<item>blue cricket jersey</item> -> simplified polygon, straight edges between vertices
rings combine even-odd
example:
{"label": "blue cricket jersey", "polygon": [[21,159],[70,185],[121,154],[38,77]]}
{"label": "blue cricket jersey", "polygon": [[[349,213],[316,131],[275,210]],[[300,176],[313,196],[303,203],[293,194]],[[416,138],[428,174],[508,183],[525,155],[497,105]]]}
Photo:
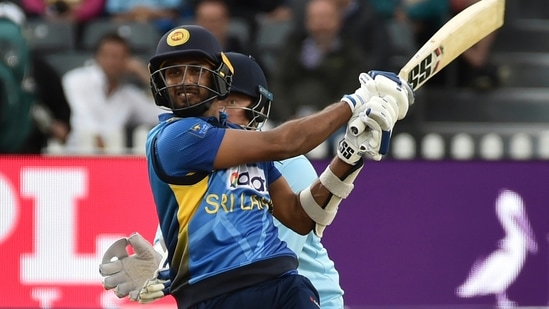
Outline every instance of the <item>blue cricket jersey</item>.
{"label": "blue cricket jersey", "polygon": [[180,306],[188,306],[213,297],[297,271],[297,255],[280,239],[270,211],[271,201],[267,187],[281,176],[273,162],[263,162],[213,171],[213,163],[226,129],[220,125],[216,118],[177,118],[170,114],[164,114],[160,116],[161,122],[149,132],[146,145],[146,153],[150,183],[162,232],[168,252],[167,262],[170,266],[171,287],[170,291]]}
{"label": "blue cricket jersey", "polygon": [[[320,304],[322,309],[344,309],[343,292],[339,284],[339,275],[334,265],[334,263],[329,257],[327,251],[323,246],[318,236],[313,231],[304,236],[296,233],[282,224],[275,217],[274,222],[278,226],[280,238],[286,242],[287,244],[298,256],[299,263],[298,272],[302,275],[306,276],[313,284],[319,293],[320,297]],[[316,180],[317,174],[314,168],[308,159],[304,156],[300,156],[274,163],[275,165],[287,181],[294,192],[299,192],[306,188]]]}

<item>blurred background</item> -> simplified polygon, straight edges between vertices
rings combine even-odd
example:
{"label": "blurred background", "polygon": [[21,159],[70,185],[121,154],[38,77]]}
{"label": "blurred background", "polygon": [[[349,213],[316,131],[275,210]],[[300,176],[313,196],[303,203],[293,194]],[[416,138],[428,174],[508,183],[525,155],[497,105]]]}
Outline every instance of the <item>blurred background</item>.
{"label": "blurred background", "polygon": [[[117,1],[99,0],[77,1],[19,1],[26,18],[19,22],[32,56],[24,77],[33,81],[35,98],[31,126],[41,128],[43,142],[33,134],[10,135],[12,139],[30,139],[30,143],[41,147],[2,147],[2,153],[87,154],[143,154],[143,138],[154,121],[135,114],[146,108],[126,102],[118,116],[105,116],[116,112],[90,112],[92,106],[102,106],[102,101],[116,100],[109,97],[85,99],[82,92],[64,89],[62,79],[68,71],[96,63],[100,37],[113,32],[126,40],[129,48],[124,63],[131,63],[120,69],[116,78],[123,85],[137,86],[151,99],[145,72],[148,60],[154,53],[157,41],[164,32],[177,24],[192,23],[203,25],[216,34],[227,50],[247,53],[257,58],[268,74],[270,87],[275,97],[268,128],[294,117],[308,114],[338,100],[342,94],[354,91],[358,85],[356,73],[373,69],[397,71],[442,24],[476,0],[330,0],[334,8],[322,8],[308,0],[234,1],[166,0],[147,6],[147,1]],[[545,0],[507,0],[504,26],[461,56],[418,91],[416,100],[407,117],[396,126],[389,159],[549,159],[549,132],[547,126],[549,45],[547,40],[549,5]],[[311,159],[332,157],[335,137],[308,154]],[[4,139],[9,140],[9,120],[26,115],[3,107]],[[92,92],[95,83],[80,86]],[[61,132],[52,123],[67,126]],[[102,143],[95,142],[97,135],[102,136]]]}
{"label": "blurred background", "polygon": [[[247,53],[256,58],[266,72],[275,99],[267,129],[322,108],[358,88],[357,74],[373,69],[397,72],[423,43],[450,18],[476,1],[472,0],[187,0],[137,1],[91,0],[41,1],[0,1],[0,263],[6,266],[4,283],[0,285],[0,308],[134,308],[143,306],[120,300],[101,287],[97,266],[109,243],[136,230],[152,241],[157,222],[147,180],[144,150],[146,135],[162,111],[154,105],[149,88],[147,64],[164,32],[179,24],[200,24],[214,32],[226,50]],[[334,224],[327,229],[323,241],[339,271],[348,309],[477,308],[547,307],[549,303],[549,209],[546,205],[549,198],[549,53],[549,0],[507,0],[504,26],[459,57],[418,91],[407,117],[396,125],[389,154],[380,162],[367,162],[367,170],[358,178],[352,196],[343,202]],[[342,133],[338,133],[308,154],[318,172],[325,168]],[[167,299],[149,308],[174,308],[174,303]]]}

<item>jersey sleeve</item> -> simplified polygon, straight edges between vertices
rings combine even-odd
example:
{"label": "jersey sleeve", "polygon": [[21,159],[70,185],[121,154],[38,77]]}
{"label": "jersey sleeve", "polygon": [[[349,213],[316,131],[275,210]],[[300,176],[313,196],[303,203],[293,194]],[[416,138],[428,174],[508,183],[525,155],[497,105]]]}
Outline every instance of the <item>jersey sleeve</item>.
{"label": "jersey sleeve", "polygon": [[222,140],[225,133],[225,129],[214,126],[199,118],[185,118],[168,125],[158,138],[156,144],[157,154],[161,167],[167,175],[174,176],[183,176],[190,172],[199,171],[211,171],[213,168],[213,164]]}
{"label": "jersey sleeve", "polygon": [[269,185],[278,179],[282,176],[280,172],[273,162],[267,162],[268,180],[268,185]]}

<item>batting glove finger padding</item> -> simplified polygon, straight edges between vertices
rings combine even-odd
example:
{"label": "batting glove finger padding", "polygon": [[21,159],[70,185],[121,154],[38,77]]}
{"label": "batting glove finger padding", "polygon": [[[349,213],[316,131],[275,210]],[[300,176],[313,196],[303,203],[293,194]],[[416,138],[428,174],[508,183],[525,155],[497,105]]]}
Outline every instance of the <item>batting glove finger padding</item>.
{"label": "batting glove finger padding", "polygon": [[[371,94],[381,97],[385,97],[389,96],[394,98],[398,107],[398,120],[403,119],[406,115],[410,106],[415,102],[415,95],[410,85],[393,72],[377,71],[371,71],[367,73],[361,73],[359,77],[361,84],[365,83]],[[370,79],[364,77],[366,76],[370,77]]]}
{"label": "batting glove finger padding", "polygon": [[377,97],[372,97],[366,105],[365,104],[366,109],[359,113],[358,119],[363,122],[367,119],[373,119],[379,126],[381,130],[388,131],[392,130],[397,120],[398,115],[397,114],[398,107],[395,101],[390,97],[383,98]]}
{"label": "batting glove finger padding", "polygon": [[[365,73],[362,73],[359,77],[359,81],[361,85],[353,94],[344,95],[340,100],[347,103],[351,109],[353,113],[362,106],[367,103],[372,96],[371,91],[375,90],[375,88],[368,88],[367,85],[368,80],[373,79]],[[361,75],[364,74],[364,76]]]}
{"label": "batting glove finger padding", "polygon": [[338,149],[338,154],[342,160],[350,164],[354,164],[362,155],[366,154],[371,158],[377,161],[381,160],[382,156],[388,153],[389,149],[390,139],[392,130],[397,120],[397,111],[398,107],[395,101],[392,97],[380,98],[382,97],[372,97],[367,104],[356,110],[359,115],[353,115],[350,119],[344,140],[340,142]]}

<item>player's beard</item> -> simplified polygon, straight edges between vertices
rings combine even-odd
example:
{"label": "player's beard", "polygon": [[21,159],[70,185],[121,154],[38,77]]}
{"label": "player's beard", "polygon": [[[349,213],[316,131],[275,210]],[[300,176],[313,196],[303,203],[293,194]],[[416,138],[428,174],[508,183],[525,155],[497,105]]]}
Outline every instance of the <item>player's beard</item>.
{"label": "player's beard", "polygon": [[194,84],[181,85],[170,87],[170,96],[172,100],[173,107],[176,109],[181,108],[187,108],[193,106],[206,100],[209,98],[208,93],[210,92],[207,88]]}

